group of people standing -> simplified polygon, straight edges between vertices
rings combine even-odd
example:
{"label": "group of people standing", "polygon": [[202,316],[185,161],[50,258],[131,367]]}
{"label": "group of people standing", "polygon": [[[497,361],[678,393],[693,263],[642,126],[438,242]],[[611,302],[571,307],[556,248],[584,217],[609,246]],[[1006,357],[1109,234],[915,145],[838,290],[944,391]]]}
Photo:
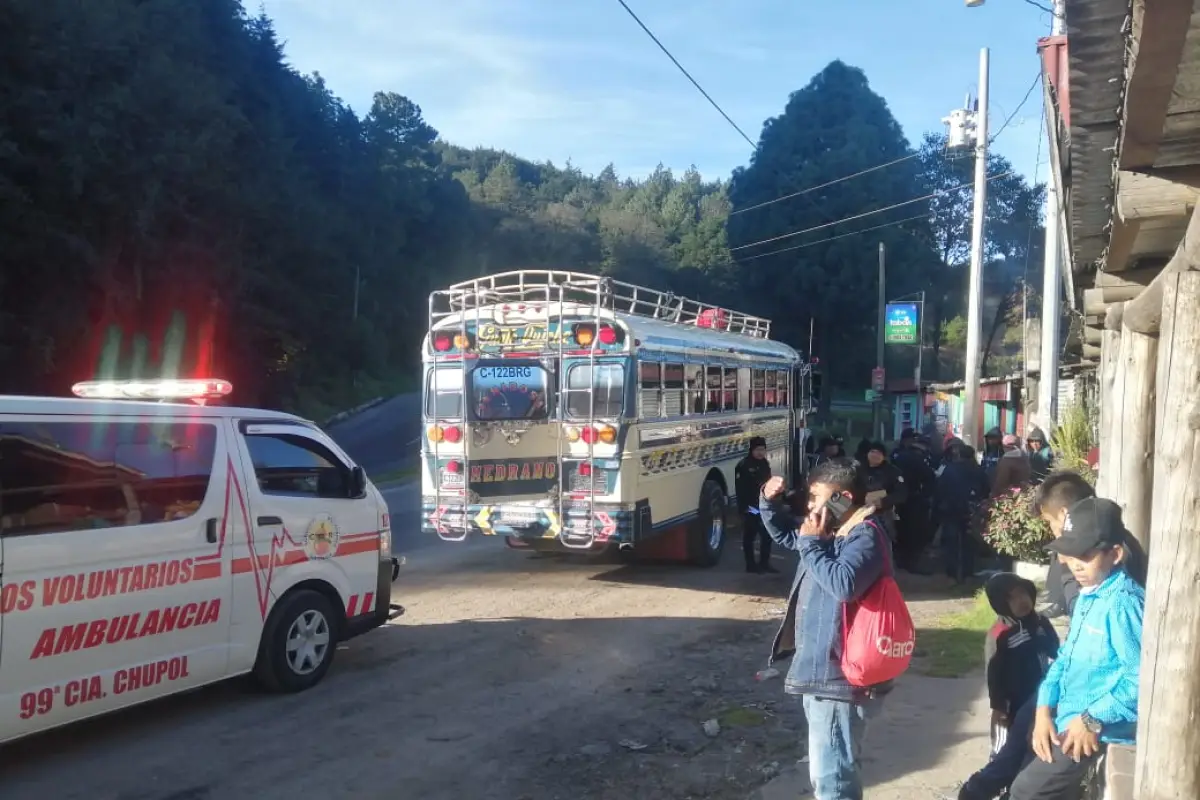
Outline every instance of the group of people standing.
{"label": "group of people standing", "polygon": [[[998,617],[987,643],[987,682],[995,733],[993,754],[987,765],[961,785],[959,800],[1078,800],[1084,775],[1110,744],[1134,741],[1146,564],[1145,553],[1122,523],[1120,507],[1096,496],[1082,476],[1068,472],[1050,474],[1051,457],[1041,432],[1033,430],[1026,450],[1013,438],[989,431],[982,460],[969,445],[952,440],[937,457],[924,436],[907,431],[890,459],[882,443],[867,441],[855,460],[844,457],[839,440],[826,439],[808,475],[803,504],[787,502],[784,478],[771,475],[763,440],[755,439],[737,472],[738,502],[747,527],[747,569],[758,573],[767,568],[771,542],[799,555],[787,602],[787,610],[772,645],[770,664],[789,659],[783,691],[802,700],[806,718],[809,773],[816,800],[862,800],[861,752],[865,726],[893,688],[891,682],[865,686],[849,681],[842,662],[847,613],[893,566],[892,546],[880,532],[892,531],[896,563],[915,568],[936,522],[952,552],[946,569],[969,575],[971,559],[952,545],[965,539],[974,504],[1014,486],[1038,481],[1033,509],[1053,532],[1047,581],[1050,606],[1039,613],[1035,585],[1006,571],[992,576],[985,589]],[[1046,616],[1062,614],[1071,618],[1068,637],[1062,644]],[[755,558],[755,543],[761,537],[765,546]]]}
{"label": "group of people standing", "polygon": [[[957,437],[948,437],[939,449],[929,435],[910,428],[903,431],[897,447],[889,453],[885,443],[864,438],[858,445],[853,460],[862,469],[868,501],[879,511],[893,540],[897,567],[911,573],[928,574],[922,558],[939,533],[944,572],[957,583],[965,582],[975,574],[983,502],[1022,485],[1039,483],[1053,468],[1053,454],[1041,429],[1031,428],[1024,448],[1017,436],[1005,435],[996,427],[986,433],[982,455]],[[739,504],[744,518],[750,518],[744,541],[749,571],[762,571],[761,562],[753,561],[754,542],[762,541],[762,552],[769,552],[770,540],[752,503],[756,488],[771,476],[764,449],[757,459],[752,453],[739,469],[746,477],[744,485],[739,481]],[[841,438],[828,435],[817,441],[812,466],[847,457]]]}

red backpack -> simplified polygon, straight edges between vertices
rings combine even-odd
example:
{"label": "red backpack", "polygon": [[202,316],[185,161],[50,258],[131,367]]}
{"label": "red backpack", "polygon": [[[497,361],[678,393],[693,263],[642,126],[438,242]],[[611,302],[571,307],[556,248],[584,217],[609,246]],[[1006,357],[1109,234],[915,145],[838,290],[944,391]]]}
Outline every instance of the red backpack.
{"label": "red backpack", "polygon": [[915,645],[915,628],[905,601],[894,578],[888,542],[874,522],[868,522],[884,549],[885,571],[860,599],[843,607],[843,649],[841,668],[847,680],[852,686],[867,687],[895,679],[905,672],[910,664]]}

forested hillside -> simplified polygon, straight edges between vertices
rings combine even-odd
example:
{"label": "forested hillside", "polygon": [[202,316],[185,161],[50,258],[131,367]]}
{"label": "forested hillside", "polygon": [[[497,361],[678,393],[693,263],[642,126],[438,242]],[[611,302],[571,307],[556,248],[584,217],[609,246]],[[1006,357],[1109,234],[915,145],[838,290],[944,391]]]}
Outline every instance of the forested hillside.
{"label": "forested hillside", "polygon": [[[663,167],[642,181],[622,178],[614,166],[595,176],[490,150],[465,150],[443,141],[400,87],[382,87],[369,109],[350,109],[316,75],[302,76],[289,66],[269,19],[248,14],[236,0],[43,0],[0,5],[0,392],[67,393],[72,382],[89,377],[209,373],[230,378],[240,403],[286,407],[317,415],[411,383],[430,289],[463,277],[529,266],[596,271],[773,316],[780,336],[806,346],[810,316],[834,378],[845,385],[864,385],[873,356],[876,243],[889,244],[889,295],[931,290],[927,343],[961,355],[953,324],[961,309],[969,190],[833,226],[835,221],[970,181],[970,161],[946,157],[935,137],[915,152],[861,72],[836,61],[790,98],[782,115],[766,122],[758,152],[728,180],[705,180],[694,169],[677,176]],[[990,279],[996,359],[1013,358],[1009,331],[1025,279],[1037,285],[1040,190],[1013,176],[993,182]],[[895,166],[758,209],[760,204],[908,155]],[[1012,169],[996,158],[992,173]]]}

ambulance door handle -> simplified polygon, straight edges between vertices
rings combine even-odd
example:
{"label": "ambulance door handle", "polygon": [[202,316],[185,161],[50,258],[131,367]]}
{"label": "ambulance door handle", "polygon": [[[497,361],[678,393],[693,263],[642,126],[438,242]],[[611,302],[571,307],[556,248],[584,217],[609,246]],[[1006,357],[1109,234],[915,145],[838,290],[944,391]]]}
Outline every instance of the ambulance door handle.
{"label": "ambulance door handle", "polygon": [[257,518],[257,524],[260,526],[279,526],[283,524],[282,519],[277,516],[261,516]]}
{"label": "ambulance door handle", "polygon": [[206,538],[208,543],[217,543],[217,518],[211,518],[206,521]]}

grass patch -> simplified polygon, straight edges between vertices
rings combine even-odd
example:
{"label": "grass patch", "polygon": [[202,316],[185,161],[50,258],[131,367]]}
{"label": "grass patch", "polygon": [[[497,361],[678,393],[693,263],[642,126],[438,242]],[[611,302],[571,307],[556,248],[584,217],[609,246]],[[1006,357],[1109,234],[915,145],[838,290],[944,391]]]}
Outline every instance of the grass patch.
{"label": "grass patch", "polygon": [[971,609],[944,615],[930,625],[917,630],[917,644],[913,666],[916,671],[929,676],[958,678],[983,666],[984,643],[986,634],[997,618],[982,590],[977,593]]}
{"label": "grass patch", "polygon": [[380,472],[369,476],[372,482],[379,485],[401,482],[420,478],[421,474],[421,467],[420,462],[395,469]]}
{"label": "grass patch", "polygon": [[719,714],[717,718],[721,726],[726,728],[759,726],[765,723],[766,715],[763,711],[758,709],[739,706],[726,709]]}

